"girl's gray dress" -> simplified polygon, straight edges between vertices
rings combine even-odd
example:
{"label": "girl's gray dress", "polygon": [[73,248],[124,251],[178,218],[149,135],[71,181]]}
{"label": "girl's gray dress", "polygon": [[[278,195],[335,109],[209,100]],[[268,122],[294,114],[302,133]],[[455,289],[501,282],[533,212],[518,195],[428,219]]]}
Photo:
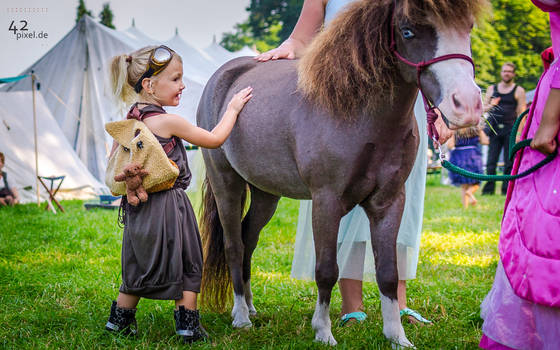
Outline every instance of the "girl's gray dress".
{"label": "girl's gray dress", "polygon": [[[177,300],[183,298],[182,291],[199,292],[202,273],[202,248],[195,215],[185,191],[190,182],[191,175],[187,162],[186,151],[180,139],[175,137],[175,145],[167,155],[181,169],[173,189],[149,194],[148,201],[135,207],[126,203],[126,197],[123,197],[124,207],[124,227],[122,251],[122,282],[120,292],[152,299]],[[142,115],[149,113],[153,116],[157,106],[150,105],[140,110]],[[156,136],[163,147],[174,139]],[[166,112],[160,107],[160,114]]]}

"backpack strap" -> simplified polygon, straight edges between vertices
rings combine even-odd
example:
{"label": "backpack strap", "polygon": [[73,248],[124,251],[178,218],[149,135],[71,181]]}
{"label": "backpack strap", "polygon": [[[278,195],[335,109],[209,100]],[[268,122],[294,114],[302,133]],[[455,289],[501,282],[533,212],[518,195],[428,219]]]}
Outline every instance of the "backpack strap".
{"label": "backpack strap", "polygon": [[156,105],[150,104],[146,105],[143,109],[138,107],[138,103],[134,103],[128,113],[126,119],[135,119],[139,121],[142,121],[147,118],[158,115],[167,113],[162,107]]}
{"label": "backpack strap", "polygon": [[[167,113],[162,107],[156,105],[150,104],[146,105],[146,107],[142,108],[138,108],[138,103],[135,103],[131,108],[127,115],[127,119],[135,119],[143,122],[147,118],[158,115]],[[162,146],[166,154],[168,155],[176,145],[177,143],[176,137],[172,137],[171,141]]]}
{"label": "backpack strap", "polygon": [[176,137],[172,137],[171,141],[162,146],[164,151],[168,155],[170,154],[172,150],[176,145],[177,144]]}

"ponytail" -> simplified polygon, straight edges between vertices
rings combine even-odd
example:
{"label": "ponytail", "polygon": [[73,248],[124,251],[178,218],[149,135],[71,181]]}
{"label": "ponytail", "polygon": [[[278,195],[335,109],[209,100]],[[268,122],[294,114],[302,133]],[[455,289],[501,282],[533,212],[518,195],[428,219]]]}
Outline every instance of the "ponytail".
{"label": "ponytail", "polygon": [[112,58],[110,66],[111,87],[111,91],[114,97],[117,101],[126,103],[127,104],[131,103],[136,96],[136,94],[133,89],[129,84],[128,69],[131,62],[127,62],[129,55],[120,55]]}

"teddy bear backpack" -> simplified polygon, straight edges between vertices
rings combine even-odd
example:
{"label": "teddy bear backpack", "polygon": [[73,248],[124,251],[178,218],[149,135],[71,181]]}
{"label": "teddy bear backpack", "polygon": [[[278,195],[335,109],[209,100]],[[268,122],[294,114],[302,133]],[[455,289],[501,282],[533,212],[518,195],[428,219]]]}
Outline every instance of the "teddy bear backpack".
{"label": "teddy bear backpack", "polygon": [[[109,159],[106,174],[105,183],[114,195],[127,195],[126,186],[125,182],[115,181],[115,176],[121,174],[126,166],[132,163],[140,164],[149,173],[142,179],[142,185],[148,193],[158,192],[172,188],[179,174],[179,168],[167,155],[175,145],[175,138],[169,143],[162,147],[158,140],[142,121],[138,120],[133,116],[134,119],[128,119],[105,124],[105,129],[114,139],[118,143],[118,147]],[[128,114],[139,111],[135,105]]]}

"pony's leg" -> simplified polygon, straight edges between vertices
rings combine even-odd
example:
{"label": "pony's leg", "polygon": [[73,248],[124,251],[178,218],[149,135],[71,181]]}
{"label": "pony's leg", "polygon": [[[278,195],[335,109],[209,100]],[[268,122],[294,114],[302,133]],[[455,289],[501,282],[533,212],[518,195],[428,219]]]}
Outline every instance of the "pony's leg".
{"label": "pony's leg", "polygon": [[243,254],[244,250],[241,232],[242,199],[246,190],[246,183],[233,169],[223,166],[216,171],[207,162],[207,173],[212,186],[216,201],[216,205],[224,234],[224,248],[226,260],[229,268],[233,284],[234,296],[234,305],[232,311],[232,325],[236,328],[241,328],[250,327],[252,324],[249,318],[249,314],[247,305],[245,301],[243,277]]}
{"label": "pony's leg", "polygon": [[313,237],[314,238],[316,258],[315,277],[318,288],[318,297],[316,306],[312,321],[312,328],[316,331],[315,340],[324,343],[331,345],[336,345],[337,343],[332,334],[331,329],[331,321],[329,316],[330,304],[332,289],[338,279],[337,250],[337,238],[340,220],[342,216],[342,210],[338,204],[337,196],[313,195],[312,219]]}
{"label": "pony's leg", "polygon": [[251,202],[250,207],[242,223],[242,237],[245,249],[243,263],[243,275],[245,298],[250,315],[254,316],[257,312],[253,304],[253,297],[250,285],[251,267],[251,259],[258,242],[260,232],[272,217],[277,207],[280,197],[264,192],[253,186],[250,186],[251,198]]}
{"label": "pony's leg", "polygon": [[399,195],[391,201],[384,196],[380,195],[382,203],[372,198],[362,204],[370,220],[370,225],[373,250],[375,258],[376,274],[377,283],[379,288],[383,321],[383,332],[386,337],[398,346],[409,347],[413,347],[413,345],[406,337],[401,323],[397,296],[398,278],[396,247],[396,242],[404,205],[404,188]]}

